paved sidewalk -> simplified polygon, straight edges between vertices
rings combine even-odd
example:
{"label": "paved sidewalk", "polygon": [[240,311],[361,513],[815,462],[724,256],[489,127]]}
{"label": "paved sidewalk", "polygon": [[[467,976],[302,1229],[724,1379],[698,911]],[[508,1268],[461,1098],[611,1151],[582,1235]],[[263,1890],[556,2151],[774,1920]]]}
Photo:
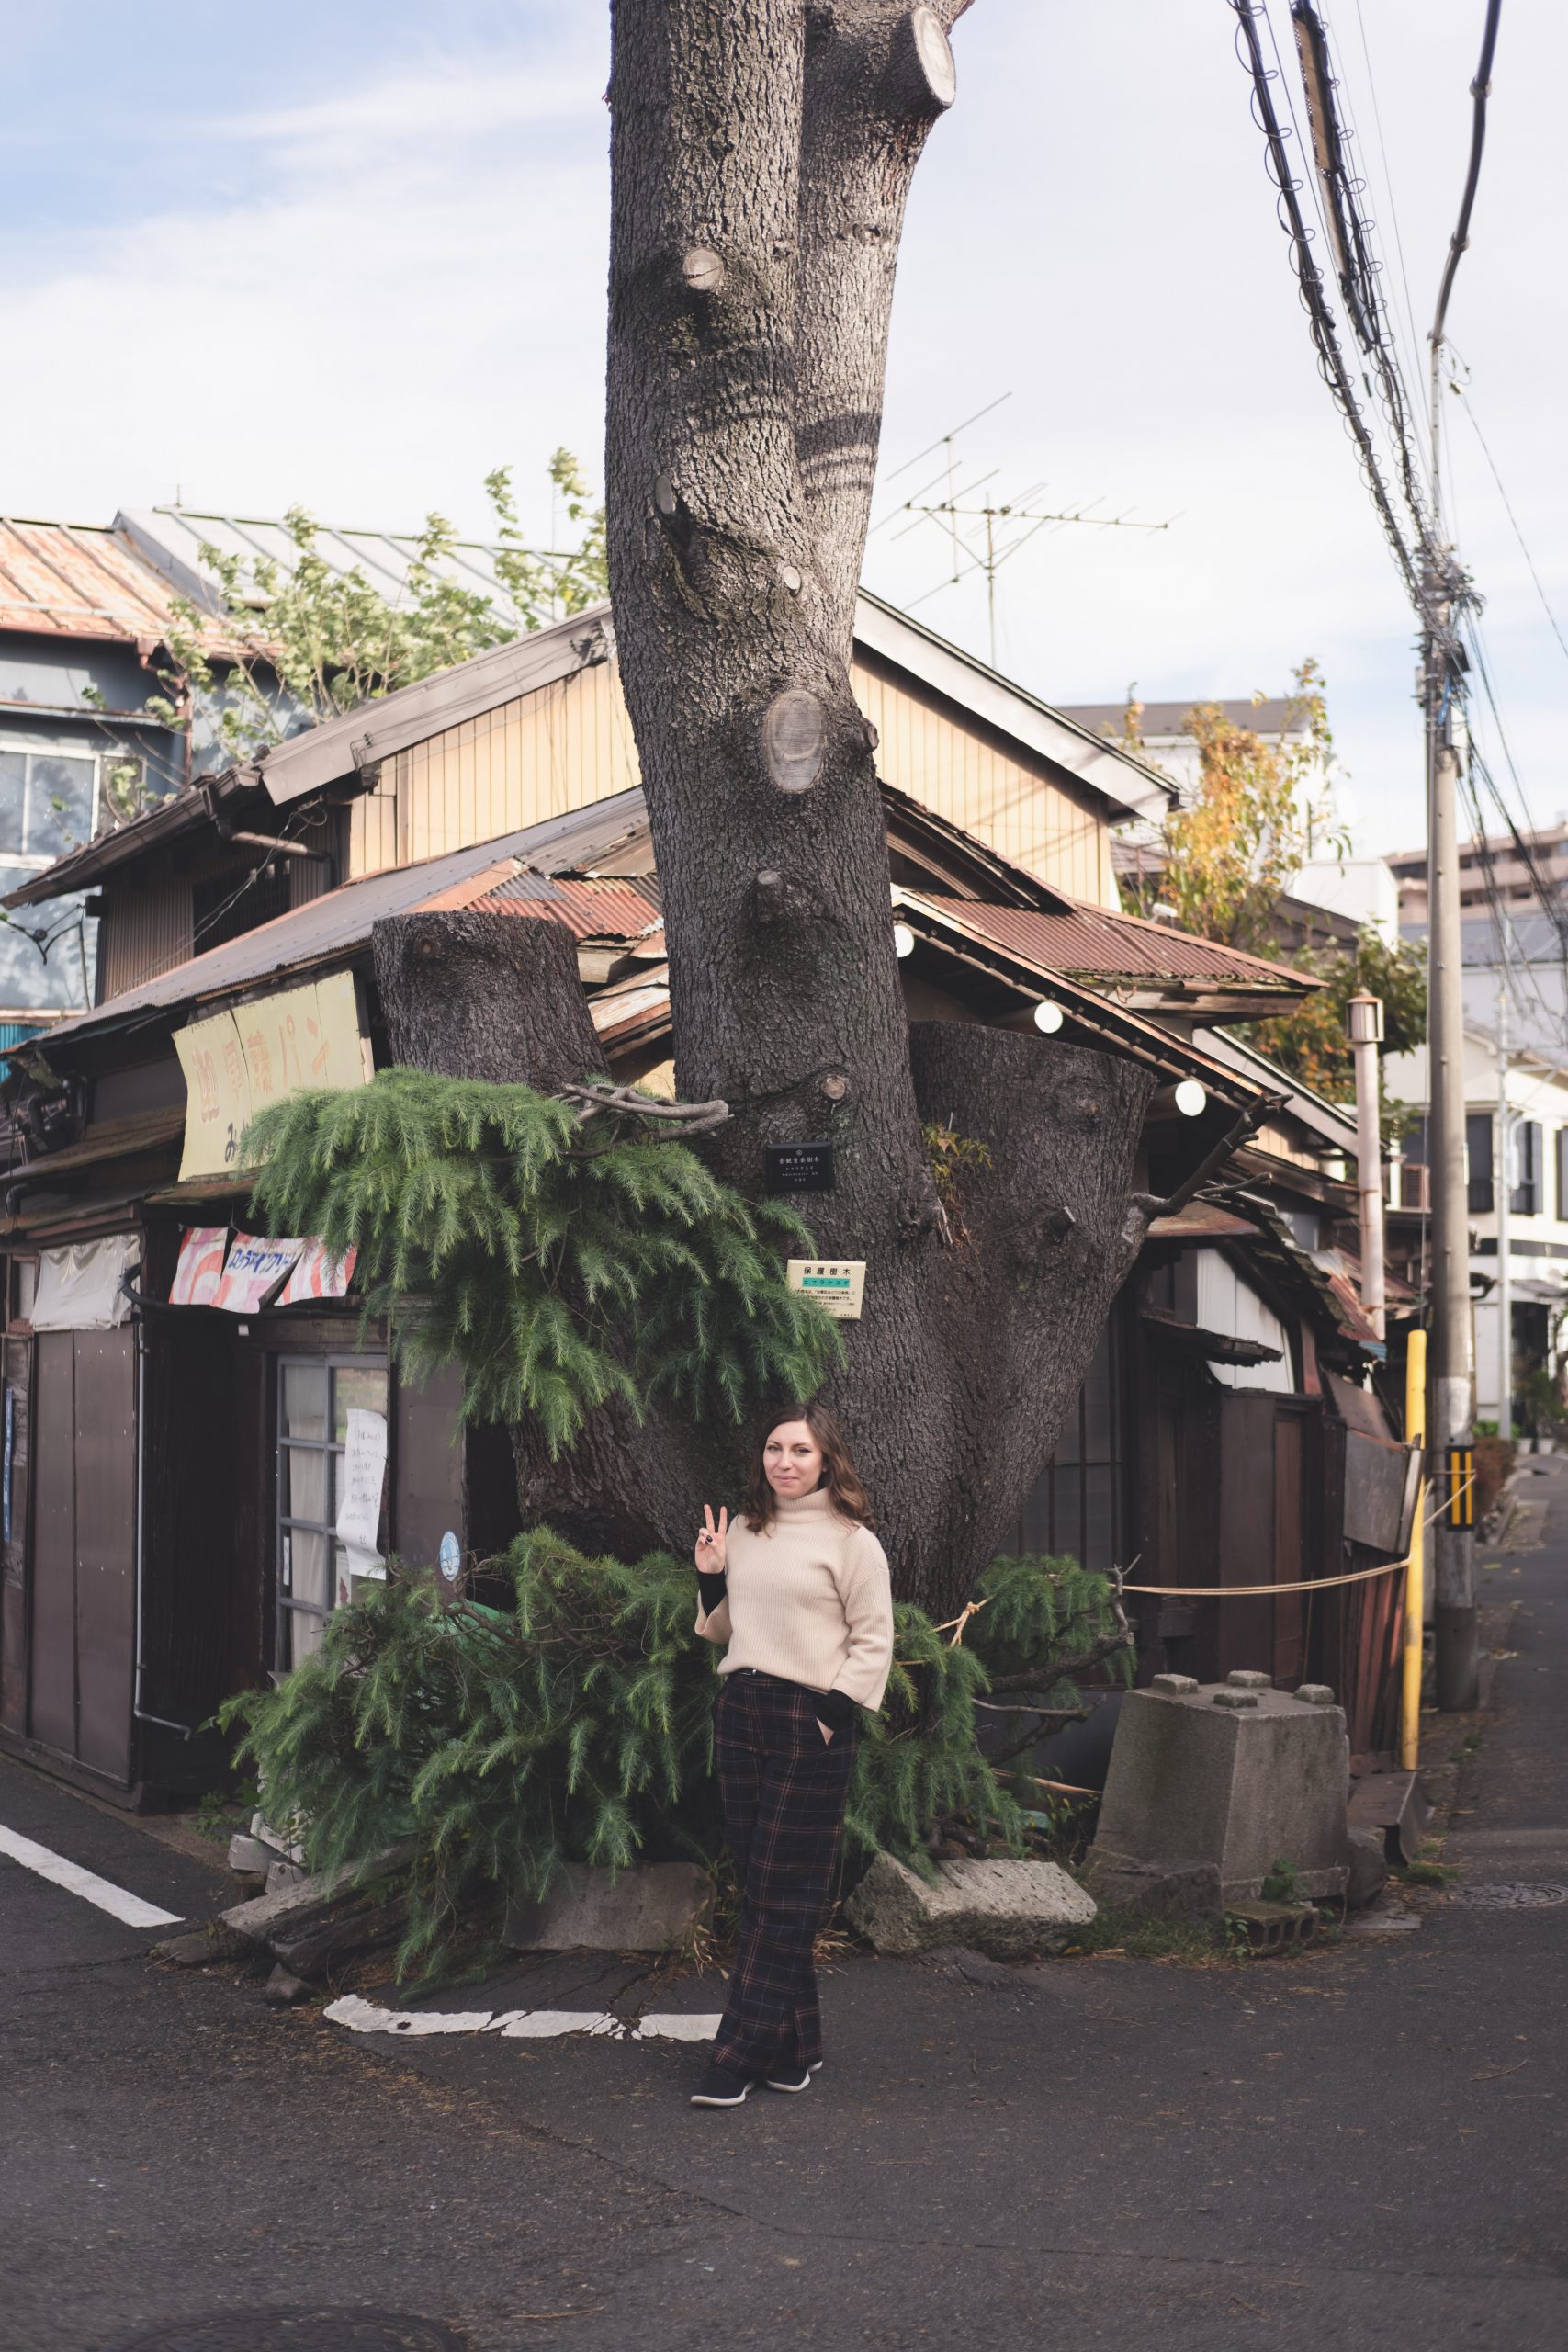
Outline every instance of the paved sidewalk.
{"label": "paved sidewalk", "polygon": [[[714,2116],[683,2104],[702,2052],[665,2041],[356,2038],[309,2010],[274,2015],[236,1971],[182,1977],[152,1968],[117,1925],[69,1960],[69,1896],[38,1883],[28,1903],[51,1905],[47,1941],[8,1956],[0,2219],[6,2352],[85,2352],[177,2315],[320,2300],[445,2317],[480,2352],[570,2346],[573,2352],[720,2352],[734,2345],[885,2348],[1070,2340],[1145,2352],[1262,2346],[1389,2352],[1467,2346],[1555,2352],[1568,2338],[1568,1905],[1539,1899],[1568,1883],[1568,1464],[1545,1463],[1545,1532],[1482,1580],[1519,1602],[1481,1747],[1464,1764],[1449,1852],[1465,1871],[1458,1889],[1423,1898],[1416,1933],[1237,1968],[1196,1971],[1105,1958],[1020,1969],[850,1961],[825,1985],[829,2062],[813,2092]],[[715,2008],[716,1986],[688,1980],[650,1993],[638,1970],[558,1962],[439,1996],[433,2007]],[[60,1846],[9,1809],[18,1774],[0,1768],[0,1819]],[[20,1898],[0,1864],[0,1921]]]}

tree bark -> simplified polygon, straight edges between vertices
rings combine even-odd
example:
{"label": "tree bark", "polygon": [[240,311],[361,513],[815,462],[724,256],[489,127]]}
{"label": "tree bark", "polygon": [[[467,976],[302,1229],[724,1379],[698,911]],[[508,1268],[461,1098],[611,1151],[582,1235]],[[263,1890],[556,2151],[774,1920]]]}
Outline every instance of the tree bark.
{"label": "tree bark", "polygon": [[[927,134],[953,94],[946,30],[962,7],[880,0],[615,0],[607,481],[611,574],[621,673],[637,738],[667,913],[677,1082],[687,1096],[723,1095],[734,1114],[713,1148],[725,1175],[745,1192],[760,1190],[763,1143],[832,1138],[836,1188],[809,1205],[822,1253],[865,1261],[864,1319],[846,1327],[849,1364],[831,1387],[874,1495],[898,1590],[940,1610],[962,1604],[1052,1448],[1147,1219],[1128,1203],[1148,1078],[1111,1057],[973,1026],[908,1032],[893,950],[887,858],[871,732],[850,691],[853,613],[877,449],[894,273],[907,192]],[[944,1238],[921,1118],[942,1118],[990,1150],[968,1184],[961,1245]],[[659,1512],[688,1525],[688,1443],[676,1444]]]}
{"label": "tree bark", "polygon": [[[579,976],[572,933],[554,921],[453,910],[412,914],[381,921],[371,929],[373,964],[393,1063],[402,1067],[552,1092],[596,1074],[603,1059]],[[617,1403],[593,1413],[569,1460],[553,1461],[529,1421],[510,1429],[523,1523],[547,1520],[583,1550],[633,1559],[674,1538],[671,1514],[649,1507],[667,1483],[660,1467],[665,1450],[660,1435]],[[681,1514],[682,1530],[691,1513],[689,1500]]]}
{"label": "tree bark", "polygon": [[601,1073],[604,1062],[579,978],[572,933],[557,921],[461,910],[412,913],[377,922],[371,932],[373,967],[393,1065],[503,1083],[525,1083],[546,1092]]}

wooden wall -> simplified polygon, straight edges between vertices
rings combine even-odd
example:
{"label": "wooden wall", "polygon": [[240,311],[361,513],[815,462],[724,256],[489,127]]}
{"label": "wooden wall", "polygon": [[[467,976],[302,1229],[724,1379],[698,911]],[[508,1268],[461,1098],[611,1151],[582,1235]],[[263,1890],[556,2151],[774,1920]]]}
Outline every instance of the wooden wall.
{"label": "wooden wall", "polygon": [[[583,807],[633,786],[640,780],[636,751],[615,664],[601,663],[448,729],[387,760],[376,789],[352,805],[347,874],[355,877],[468,846]],[[1071,778],[885,667],[857,660],[851,675],[858,701],[879,732],[878,767],[885,779],[1046,881],[1092,903],[1116,907],[1108,827],[1092,797]]]}

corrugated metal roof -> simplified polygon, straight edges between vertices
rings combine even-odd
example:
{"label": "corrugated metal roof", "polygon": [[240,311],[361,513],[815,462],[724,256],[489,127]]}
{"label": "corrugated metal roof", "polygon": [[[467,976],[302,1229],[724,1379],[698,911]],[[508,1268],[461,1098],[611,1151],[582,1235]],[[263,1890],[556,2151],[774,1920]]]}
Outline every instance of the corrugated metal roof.
{"label": "corrugated metal roof", "polygon": [[25,632],[147,644],[163,642],[169,626],[171,592],[166,582],[128,545],[107,528],[0,516],[0,628]]}
{"label": "corrugated metal roof", "polygon": [[929,904],[1056,970],[1085,977],[1119,979],[1197,980],[1305,993],[1323,985],[1314,978],[1166,925],[1065,899],[1066,911],[1059,913],[921,894]]}
{"label": "corrugated metal roof", "polygon": [[643,938],[659,926],[661,917],[656,899],[634,884],[616,880],[558,878],[529,872],[518,872],[468,899],[466,903],[472,910],[545,915],[566,922],[579,939],[630,940]]}

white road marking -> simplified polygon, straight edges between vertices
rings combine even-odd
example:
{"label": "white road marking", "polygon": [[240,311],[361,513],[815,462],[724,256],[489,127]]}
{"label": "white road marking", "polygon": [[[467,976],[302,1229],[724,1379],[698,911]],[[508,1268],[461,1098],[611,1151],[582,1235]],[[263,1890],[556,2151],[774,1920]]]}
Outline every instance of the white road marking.
{"label": "white road marking", "polygon": [[329,2020],[361,2033],[394,2033],[406,2036],[495,2033],[504,2038],[556,2038],[578,2034],[594,2038],[625,2039],[667,2038],[693,2041],[709,2041],[716,2036],[722,2019],[717,2014],[651,2013],[634,2022],[604,2012],[538,2010],[443,2012],[394,2010],[370,2003],[356,1995],[345,1995],[330,2005],[323,2013]]}
{"label": "white road marking", "polygon": [[0,1853],[129,1925],[136,1927],[154,1927],[178,1924],[181,1915],[170,1913],[141,1898],[0,1824]]}

